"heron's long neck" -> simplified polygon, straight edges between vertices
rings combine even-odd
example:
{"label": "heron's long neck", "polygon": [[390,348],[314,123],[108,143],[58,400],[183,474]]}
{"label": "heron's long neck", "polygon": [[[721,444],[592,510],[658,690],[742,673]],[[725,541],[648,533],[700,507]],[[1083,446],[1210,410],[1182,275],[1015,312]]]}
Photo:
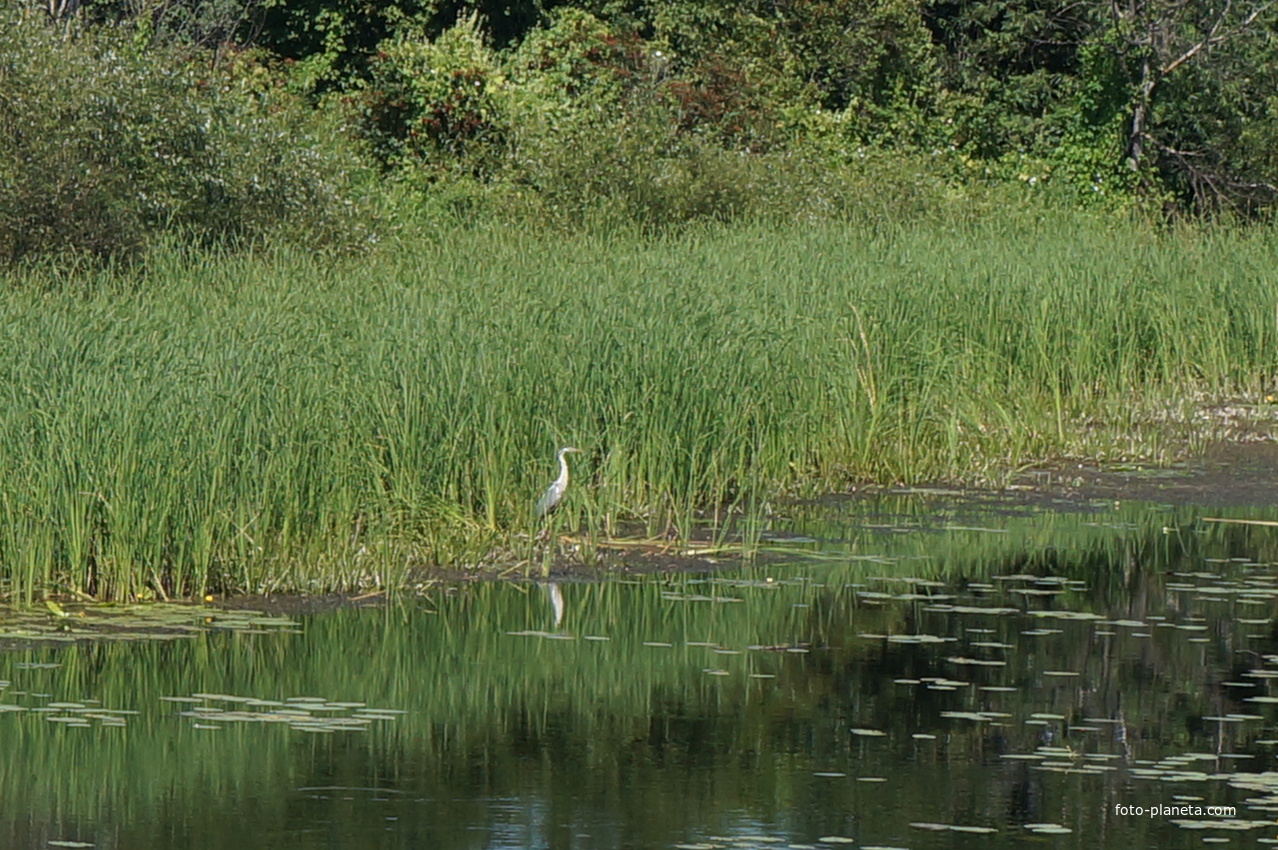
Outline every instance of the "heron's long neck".
{"label": "heron's long neck", "polygon": [[569,470],[566,458],[566,453],[561,451],[558,455],[560,470],[558,481],[561,485],[566,486],[569,479]]}

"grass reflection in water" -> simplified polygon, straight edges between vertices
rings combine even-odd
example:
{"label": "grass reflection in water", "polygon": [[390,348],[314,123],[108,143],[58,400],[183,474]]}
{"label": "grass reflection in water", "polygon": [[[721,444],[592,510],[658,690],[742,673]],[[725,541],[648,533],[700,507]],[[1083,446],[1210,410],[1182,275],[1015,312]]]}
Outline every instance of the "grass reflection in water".
{"label": "grass reflection in water", "polygon": [[[601,583],[468,585],[374,609],[346,609],[279,622],[270,628],[213,628],[179,638],[47,641],[9,633],[12,650],[0,655],[1,844],[18,848],[77,841],[100,847],[574,847],[763,846],[778,839],[797,844],[913,847],[1017,846],[1035,834],[1072,848],[1237,835],[1247,841],[1270,838],[1274,729],[1278,576],[1269,529],[1197,522],[1190,512],[1135,505],[1095,513],[967,517],[914,519],[914,534],[886,533],[884,526],[909,524],[908,509],[885,503],[880,513],[794,518],[795,530],[826,543],[733,573]],[[1237,805],[1237,816],[1141,818],[1115,814],[1114,805]]]}

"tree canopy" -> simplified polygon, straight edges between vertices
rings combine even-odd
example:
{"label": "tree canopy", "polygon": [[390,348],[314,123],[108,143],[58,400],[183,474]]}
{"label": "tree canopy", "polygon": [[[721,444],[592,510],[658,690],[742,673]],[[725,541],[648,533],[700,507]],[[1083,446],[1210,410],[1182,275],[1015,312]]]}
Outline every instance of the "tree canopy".
{"label": "tree canopy", "polygon": [[[1278,201],[1278,60],[1275,51],[1277,13],[1267,0],[801,0],[479,0],[402,0],[375,4],[352,0],[45,0],[3,13],[0,30],[0,174],[65,175],[67,157],[90,158],[103,175],[90,194],[73,186],[67,197],[109,197],[123,221],[218,221],[217,233],[246,233],[281,196],[334,204],[339,184],[361,184],[352,161],[418,197],[446,197],[465,208],[523,208],[551,218],[606,207],[645,222],[728,216],[774,204],[837,208],[850,190],[829,188],[843,175],[878,168],[880,182],[933,181],[951,186],[1008,184],[1081,205],[1140,205],[1180,214],[1267,216]],[[23,211],[40,193],[17,177],[1,187],[0,230],[30,242],[30,220],[53,233],[66,210]],[[252,148],[249,121],[293,126],[295,162]],[[151,174],[159,187],[142,205],[124,197],[113,168]],[[113,127],[131,127],[115,149],[95,141]],[[317,181],[289,172],[322,161],[317,173],[344,174]],[[182,154],[139,159],[139,144]],[[261,194],[261,179],[236,160],[269,175],[277,190]],[[72,116],[32,125],[35,114]],[[165,163],[199,163],[165,175]]]}

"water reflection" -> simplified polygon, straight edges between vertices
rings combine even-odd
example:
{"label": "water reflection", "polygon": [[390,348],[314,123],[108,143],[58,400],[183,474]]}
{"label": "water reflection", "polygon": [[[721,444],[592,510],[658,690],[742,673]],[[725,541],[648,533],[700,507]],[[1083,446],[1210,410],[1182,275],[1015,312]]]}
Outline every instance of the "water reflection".
{"label": "water reflection", "polygon": [[557,582],[550,582],[544,585],[551,607],[553,615],[553,621],[552,626],[557,629],[561,624],[563,620],[565,609],[564,597],[561,588]]}
{"label": "water reflection", "polygon": [[[998,506],[955,506],[948,515],[911,513],[909,504],[884,504],[872,513],[839,510],[796,516],[786,538],[753,569],[712,576],[542,585],[473,584],[375,610],[342,610],[302,619],[302,630],[222,629],[170,640],[17,646],[0,655],[1,846],[38,847],[65,840],[103,847],[737,847],[774,846],[1019,847],[1027,840],[1071,847],[1197,843],[1206,836],[1249,845],[1278,837],[1267,773],[1275,770],[1277,534],[1261,527],[1199,523],[1188,513],[1136,505],[1067,514],[1023,514]],[[1178,807],[1178,814],[1154,817],[1119,813],[1157,805]],[[1208,804],[1238,807],[1233,818],[1191,814]]]}

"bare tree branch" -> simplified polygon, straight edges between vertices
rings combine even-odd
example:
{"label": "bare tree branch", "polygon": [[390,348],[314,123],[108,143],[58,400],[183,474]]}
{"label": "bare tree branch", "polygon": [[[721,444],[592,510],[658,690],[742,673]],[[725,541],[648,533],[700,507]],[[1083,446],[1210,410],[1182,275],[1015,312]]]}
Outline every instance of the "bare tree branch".
{"label": "bare tree branch", "polygon": [[1169,75],[1178,67],[1191,59],[1205,48],[1224,40],[1248,27],[1265,11],[1273,5],[1272,0],[1257,7],[1253,11],[1237,24],[1224,33],[1220,32],[1232,5],[1232,0],[1228,0],[1207,35],[1177,58],[1164,66],[1161,71],[1163,76]]}

